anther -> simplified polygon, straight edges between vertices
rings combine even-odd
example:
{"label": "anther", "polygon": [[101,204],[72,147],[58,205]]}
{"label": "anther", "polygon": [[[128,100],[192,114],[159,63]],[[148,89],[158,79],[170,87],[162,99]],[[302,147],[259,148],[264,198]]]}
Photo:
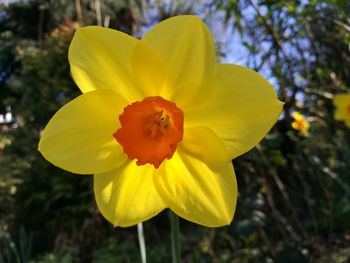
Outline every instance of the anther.
{"label": "anther", "polygon": [[169,115],[163,113],[165,112],[162,111],[160,111],[153,114],[152,115],[150,119],[150,122],[147,123],[144,128],[145,130],[149,130],[151,132],[150,135],[151,138],[155,138],[158,134],[158,130],[162,135],[166,135],[168,131],[169,125]]}

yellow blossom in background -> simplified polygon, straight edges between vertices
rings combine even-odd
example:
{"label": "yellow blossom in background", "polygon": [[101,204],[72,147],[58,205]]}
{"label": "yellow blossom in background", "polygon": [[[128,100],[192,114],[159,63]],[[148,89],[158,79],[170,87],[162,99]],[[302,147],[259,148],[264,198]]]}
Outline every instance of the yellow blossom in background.
{"label": "yellow blossom in background", "polygon": [[344,121],[344,122],[350,129],[350,93],[346,93],[348,94],[339,94],[334,96],[333,103],[336,108],[335,113],[335,119],[340,121]]}
{"label": "yellow blossom in background", "polygon": [[295,130],[299,131],[300,134],[306,137],[309,136],[309,129],[310,125],[308,120],[302,114],[298,112],[294,112],[293,111],[292,116],[294,119],[294,120],[291,125]]}
{"label": "yellow blossom in background", "polygon": [[167,207],[183,218],[199,224],[212,227],[230,224],[234,214],[237,198],[237,184],[231,160],[253,148],[267,133],[277,120],[282,108],[282,103],[278,101],[275,90],[261,75],[249,69],[235,65],[216,63],[215,46],[211,33],[205,24],[196,16],[178,16],[164,21],[155,26],[140,40],[111,29],[92,26],[78,29],[73,38],[69,51],[69,60],[73,77],[83,94],[62,107],[53,117],[44,130],[39,145],[39,150],[47,160],[57,166],[72,172],[82,174],[94,174],[94,192],[98,207],[104,217],[116,226],[130,226],[151,218]]}

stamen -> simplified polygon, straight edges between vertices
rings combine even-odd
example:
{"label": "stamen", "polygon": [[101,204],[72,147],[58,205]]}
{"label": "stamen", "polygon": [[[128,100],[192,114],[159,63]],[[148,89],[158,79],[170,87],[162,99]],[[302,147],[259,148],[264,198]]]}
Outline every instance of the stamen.
{"label": "stamen", "polygon": [[166,135],[168,131],[169,125],[169,115],[163,113],[165,112],[163,110],[152,114],[150,120],[145,126],[145,130],[149,130],[151,132],[150,137],[153,138],[154,138],[159,134],[158,131],[162,134],[160,135]]}

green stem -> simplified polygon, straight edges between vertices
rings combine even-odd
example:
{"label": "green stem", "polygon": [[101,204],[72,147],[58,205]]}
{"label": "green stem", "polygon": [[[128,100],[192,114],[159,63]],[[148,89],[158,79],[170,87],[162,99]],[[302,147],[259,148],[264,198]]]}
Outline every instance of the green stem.
{"label": "green stem", "polygon": [[181,258],[180,239],[179,220],[178,216],[176,214],[169,210],[170,223],[171,227],[171,233],[172,253],[172,262],[175,263],[179,263],[181,262]]}
{"label": "green stem", "polygon": [[140,222],[137,226],[138,233],[139,247],[140,247],[141,261],[142,263],[146,263],[147,259],[146,258],[146,252],[145,241],[144,237],[143,224],[141,223]]}

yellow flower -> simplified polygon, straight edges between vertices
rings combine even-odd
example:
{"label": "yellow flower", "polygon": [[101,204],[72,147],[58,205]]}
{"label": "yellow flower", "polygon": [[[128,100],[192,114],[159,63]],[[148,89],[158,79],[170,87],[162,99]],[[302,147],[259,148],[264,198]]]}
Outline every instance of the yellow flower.
{"label": "yellow flower", "polygon": [[46,126],[39,144],[39,149],[45,158],[57,166],[72,172],[82,174],[94,174],[94,192],[98,207],[104,217],[116,226],[130,226],[151,218],[167,207],[183,218],[199,224],[212,227],[230,224],[235,210],[237,197],[237,186],[231,159],[248,151],[261,140],[277,120],[282,107],[272,86],[258,73],[240,66],[216,63],[215,46],[211,33],[205,24],[196,16],[178,16],[159,23],[140,40],[114,30],[91,26],[80,29],[76,32],[69,49],[69,59],[72,76],[83,93],[60,109]]}
{"label": "yellow flower", "polygon": [[335,119],[337,120],[344,121],[348,128],[349,127],[350,129],[350,93],[346,93],[348,94],[339,94],[334,96],[333,103],[334,104],[336,108],[335,115]]}
{"label": "yellow flower", "polygon": [[309,126],[310,126],[309,122],[303,115],[298,112],[294,112],[293,111],[292,116],[294,119],[294,120],[291,125],[295,130],[299,131],[300,134],[306,137],[309,136]]}

